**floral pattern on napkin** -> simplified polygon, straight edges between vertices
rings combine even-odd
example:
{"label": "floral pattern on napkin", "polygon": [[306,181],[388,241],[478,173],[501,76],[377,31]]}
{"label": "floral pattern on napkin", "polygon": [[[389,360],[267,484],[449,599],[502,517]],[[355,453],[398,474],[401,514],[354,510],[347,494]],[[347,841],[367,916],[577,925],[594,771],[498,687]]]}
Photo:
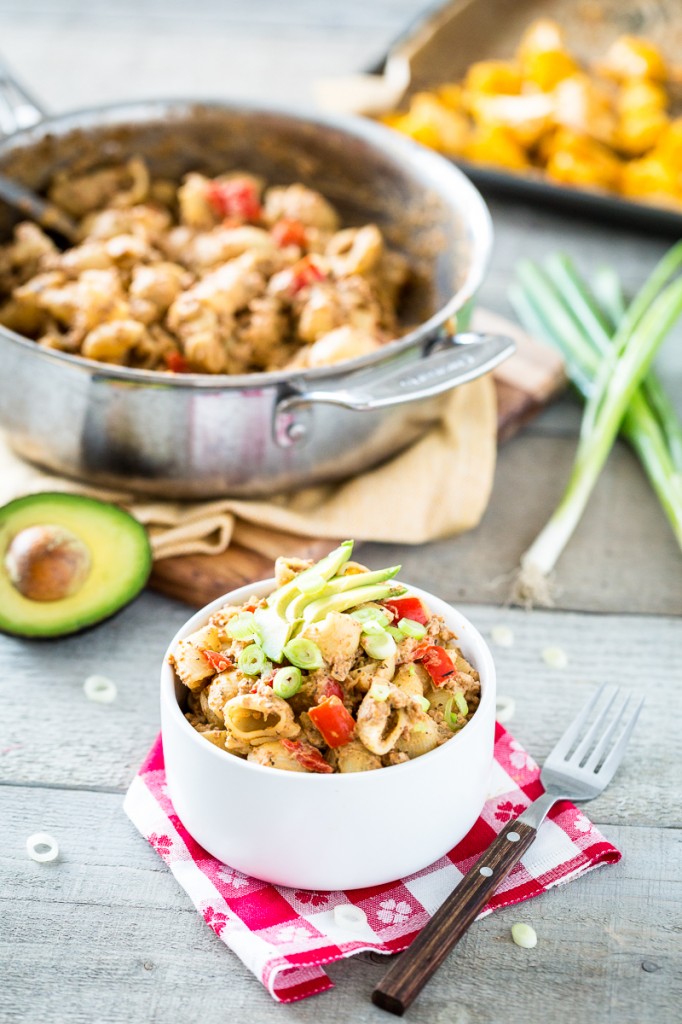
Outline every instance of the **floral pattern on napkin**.
{"label": "floral pattern on napkin", "polygon": [[[463,840],[444,857],[423,870],[401,880],[367,888],[335,892],[308,891],[274,886],[253,878],[217,861],[193,840],[177,817],[167,792],[161,737],[156,741],[128,791],[123,807],[133,823],[167,864],[207,924],[224,943],[232,949],[278,1001],[291,1002],[333,987],[322,965],[368,950],[390,954],[405,949],[507,822],[520,814],[542,791],[537,764],[508,732],[498,723],[489,795],[478,821]],[[557,804],[539,830],[537,839],[492,898],[480,916],[540,894],[602,865],[619,861],[622,854],[604,838],[583,812],[566,801]],[[351,904],[365,911],[366,923],[351,926],[338,924],[333,911],[338,904]]]}

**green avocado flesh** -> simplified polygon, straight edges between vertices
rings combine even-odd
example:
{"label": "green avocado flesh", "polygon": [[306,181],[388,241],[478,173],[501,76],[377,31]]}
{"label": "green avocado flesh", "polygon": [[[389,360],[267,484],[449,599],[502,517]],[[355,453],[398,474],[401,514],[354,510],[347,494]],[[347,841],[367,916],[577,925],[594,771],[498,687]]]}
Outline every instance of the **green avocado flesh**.
{"label": "green avocado flesh", "polygon": [[146,531],[134,518],[117,506],[80,496],[60,493],[40,493],[15,500],[0,508],[0,631],[26,637],[57,637],[77,632],[111,616],[135,598],[147,581],[151,570],[152,556]]}

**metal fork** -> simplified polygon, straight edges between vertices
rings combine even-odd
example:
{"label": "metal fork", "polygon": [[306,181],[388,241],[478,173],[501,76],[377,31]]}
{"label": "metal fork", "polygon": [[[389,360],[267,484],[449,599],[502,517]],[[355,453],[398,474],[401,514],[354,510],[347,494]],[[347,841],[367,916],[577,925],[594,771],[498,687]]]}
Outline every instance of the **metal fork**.
{"label": "metal fork", "polygon": [[561,799],[588,801],[598,796],[612,779],[621,761],[643,704],[642,698],[624,719],[630,701],[629,697],[622,698],[610,724],[606,727],[607,718],[614,707],[620,690],[614,688],[589,729],[587,723],[607,688],[602,686],[587,702],[569,726],[545,761],[540,778],[545,790],[518,818],[507,825],[452,892],[419,935],[388,971],[372,994],[372,1002],[395,1015],[402,1015],[535,839],[539,828],[552,806]]}

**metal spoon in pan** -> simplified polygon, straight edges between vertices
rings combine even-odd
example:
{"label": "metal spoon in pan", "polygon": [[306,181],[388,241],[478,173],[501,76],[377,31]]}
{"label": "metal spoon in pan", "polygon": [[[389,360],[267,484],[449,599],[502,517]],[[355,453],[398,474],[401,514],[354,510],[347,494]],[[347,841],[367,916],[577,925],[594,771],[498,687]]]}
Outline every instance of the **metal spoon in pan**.
{"label": "metal spoon in pan", "polygon": [[69,244],[75,244],[77,240],[78,229],[76,223],[64,212],[25,186],[0,174],[0,199],[21,213],[23,217],[33,220],[52,234],[57,236],[57,243],[64,241]]}

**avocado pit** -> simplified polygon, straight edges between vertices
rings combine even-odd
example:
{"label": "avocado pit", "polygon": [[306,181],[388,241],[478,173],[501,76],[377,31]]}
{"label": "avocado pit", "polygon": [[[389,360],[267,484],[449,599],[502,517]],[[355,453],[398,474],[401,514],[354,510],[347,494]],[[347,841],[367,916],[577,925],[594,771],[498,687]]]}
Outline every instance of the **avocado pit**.
{"label": "avocado pit", "polygon": [[60,525],[46,524],[27,527],[14,536],[6,552],[5,567],[12,585],[27,599],[40,602],[60,601],[73,595],[81,589],[91,570],[92,561],[89,549],[73,532]]}

